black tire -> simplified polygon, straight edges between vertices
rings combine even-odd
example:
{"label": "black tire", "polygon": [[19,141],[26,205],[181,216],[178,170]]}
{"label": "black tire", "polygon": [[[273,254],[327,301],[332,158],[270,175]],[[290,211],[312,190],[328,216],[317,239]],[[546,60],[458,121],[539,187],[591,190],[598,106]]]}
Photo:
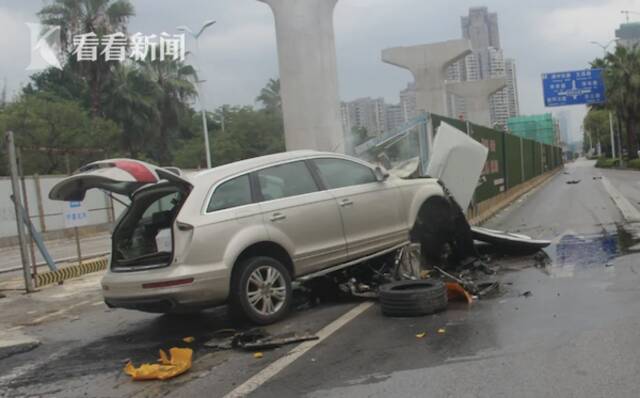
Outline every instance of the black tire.
{"label": "black tire", "polygon": [[445,284],[440,281],[434,280],[419,280],[417,281],[402,281],[390,283],[380,286],[379,291],[379,300],[383,314],[389,316],[418,316],[431,314],[445,310],[448,302],[447,297],[447,292]]}
{"label": "black tire", "polygon": [[[292,294],[291,277],[286,267],[280,262],[274,258],[263,256],[247,258],[235,267],[232,277],[229,304],[230,315],[233,319],[240,320],[247,320],[255,324],[262,325],[267,325],[278,321],[285,317],[291,307],[292,299]],[[272,313],[266,314],[260,312],[254,307],[259,305],[260,301],[254,305],[250,304],[248,289],[253,283],[248,280],[258,269],[263,269],[267,267],[271,268],[279,273],[282,277],[282,287],[284,287],[284,298],[280,307]]]}

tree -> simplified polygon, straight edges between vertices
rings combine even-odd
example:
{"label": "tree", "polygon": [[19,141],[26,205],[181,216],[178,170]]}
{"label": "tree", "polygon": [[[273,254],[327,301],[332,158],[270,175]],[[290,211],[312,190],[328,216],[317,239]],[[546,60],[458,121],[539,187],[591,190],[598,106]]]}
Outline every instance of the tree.
{"label": "tree", "polygon": [[3,87],[1,92],[0,93],[0,110],[2,110],[5,106],[7,102],[7,85],[6,78],[4,78],[3,81]]}
{"label": "tree", "polygon": [[0,131],[12,130],[15,134],[16,145],[22,148],[24,170],[25,174],[36,173],[59,173],[66,172],[65,155],[73,154],[73,168],[90,161],[104,158],[118,149],[114,144],[118,129],[113,122],[100,118],[92,118],[78,102],[57,98],[45,93],[35,95],[24,95],[6,107],[0,115]]}
{"label": "tree", "polygon": [[67,60],[72,69],[85,79],[89,84],[91,96],[91,108],[93,116],[100,115],[100,93],[104,84],[108,81],[110,70],[115,62],[108,62],[99,56],[95,62],[83,61],[78,62],[72,55],[74,50],[73,37],[80,34],[94,33],[99,37],[118,32],[125,32],[129,18],[134,15],[134,9],[129,0],[53,0],[53,2],[43,7],[37,14],[43,24],[60,26],[63,57]]}
{"label": "tree", "polygon": [[590,144],[589,140],[592,140],[594,147],[599,141],[603,151],[611,154],[611,146],[609,122],[609,111],[605,110],[601,110],[591,109],[585,117],[583,122],[585,133],[585,138],[584,143],[586,150],[590,149],[589,144]]}
{"label": "tree", "polygon": [[265,87],[261,89],[260,95],[256,98],[256,101],[262,103],[263,107],[267,112],[278,113],[282,114],[282,104],[280,92],[280,79],[270,79]]}
{"label": "tree", "polygon": [[104,114],[120,126],[120,146],[132,158],[138,158],[149,146],[149,142],[153,142],[156,128],[161,117],[157,105],[158,98],[162,95],[159,88],[140,69],[136,64],[121,64],[115,68],[111,79],[105,90]]}
{"label": "tree", "polygon": [[195,98],[196,93],[195,82],[197,78],[194,68],[179,61],[157,59],[152,61],[147,61],[142,64],[142,71],[154,84],[157,95],[155,101],[159,116],[157,127],[158,136],[153,146],[155,159],[162,164],[171,162],[170,142],[176,138],[181,125],[190,114],[189,102]]}
{"label": "tree", "polygon": [[593,67],[603,67],[607,99],[606,108],[612,110],[621,121],[626,131],[629,158],[638,158],[638,125],[640,121],[640,48],[636,47],[631,49],[619,45],[613,53],[609,53],[602,59],[597,59],[592,63]]}

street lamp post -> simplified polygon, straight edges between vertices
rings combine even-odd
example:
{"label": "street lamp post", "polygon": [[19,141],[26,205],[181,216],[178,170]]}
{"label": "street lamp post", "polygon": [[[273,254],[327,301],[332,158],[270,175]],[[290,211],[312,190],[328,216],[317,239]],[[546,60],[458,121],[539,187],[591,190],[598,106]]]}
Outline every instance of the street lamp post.
{"label": "street lamp post", "polygon": [[212,168],[211,155],[208,132],[206,112],[205,99],[204,91],[202,85],[204,81],[202,77],[203,77],[201,64],[199,56],[199,45],[198,40],[202,33],[209,27],[217,22],[213,20],[207,20],[196,34],[186,26],[179,26],[175,29],[188,33],[194,38],[196,47],[196,58],[198,73],[196,85],[197,85],[198,95],[201,107],[202,120],[205,145],[207,168]]}

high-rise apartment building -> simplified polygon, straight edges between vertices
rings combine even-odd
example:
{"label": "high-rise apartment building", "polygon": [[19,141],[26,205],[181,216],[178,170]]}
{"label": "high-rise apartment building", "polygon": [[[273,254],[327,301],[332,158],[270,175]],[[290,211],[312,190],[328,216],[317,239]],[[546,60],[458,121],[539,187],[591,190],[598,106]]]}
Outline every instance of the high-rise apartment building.
{"label": "high-rise apartment building", "polygon": [[367,132],[367,136],[372,137],[378,136],[387,130],[387,112],[386,105],[383,98],[360,98],[350,102],[343,102],[341,105],[341,116],[343,127],[345,132],[350,132],[355,128],[364,128]]}
{"label": "high-rise apartment building", "polygon": [[[515,61],[511,59],[505,59],[500,44],[498,17],[496,13],[489,13],[487,7],[475,7],[469,9],[469,15],[461,18],[462,36],[471,41],[472,51],[465,59],[448,67],[448,78],[453,81],[469,81],[505,77],[508,85],[490,98],[491,118],[492,124],[505,128],[508,118],[519,115],[518,94]],[[466,115],[463,99],[449,94],[450,117],[465,117]]]}
{"label": "high-rise apartment building", "polygon": [[410,82],[405,89],[400,92],[400,106],[402,111],[403,117],[405,122],[417,116],[417,101],[416,86],[414,82]]}
{"label": "high-rise apartment building", "polygon": [[615,31],[615,35],[618,41],[617,42],[618,45],[631,49],[635,46],[640,46],[640,22],[628,22],[620,25],[620,27]]}

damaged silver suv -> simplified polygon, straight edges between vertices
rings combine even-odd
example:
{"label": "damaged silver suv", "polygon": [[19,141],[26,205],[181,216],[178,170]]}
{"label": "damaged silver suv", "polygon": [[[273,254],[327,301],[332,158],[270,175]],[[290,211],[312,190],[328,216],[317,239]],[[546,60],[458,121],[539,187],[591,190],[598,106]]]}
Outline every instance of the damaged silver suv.
{"label": "damaged silver suv", "polygon": [[418,215],[432,209],[429,217],[443,218],[451,202],[438,180],[430,178],[403,179],[390,174],[382,168],[348,156],[310,151],[295,151],[244,160],[185,176],[176,170],[127,159],[104,160],[88,164],[55,186],[48,195],[55,200],[80,201],[88,189],[96,188],[128,196],[131,203],[118,220],[112,236],[112,254],[109,268],[102,280],[104,299],[108,306],[155,312],[176,312],[198,309],[228,303],[233,314],[240,314],[257,324],[272,323],[286,314],[292,303],[292,280],[349,266],[394,250],[408,243],[417,224],[422,233],[437,236],[437,228],[445,227]]}

